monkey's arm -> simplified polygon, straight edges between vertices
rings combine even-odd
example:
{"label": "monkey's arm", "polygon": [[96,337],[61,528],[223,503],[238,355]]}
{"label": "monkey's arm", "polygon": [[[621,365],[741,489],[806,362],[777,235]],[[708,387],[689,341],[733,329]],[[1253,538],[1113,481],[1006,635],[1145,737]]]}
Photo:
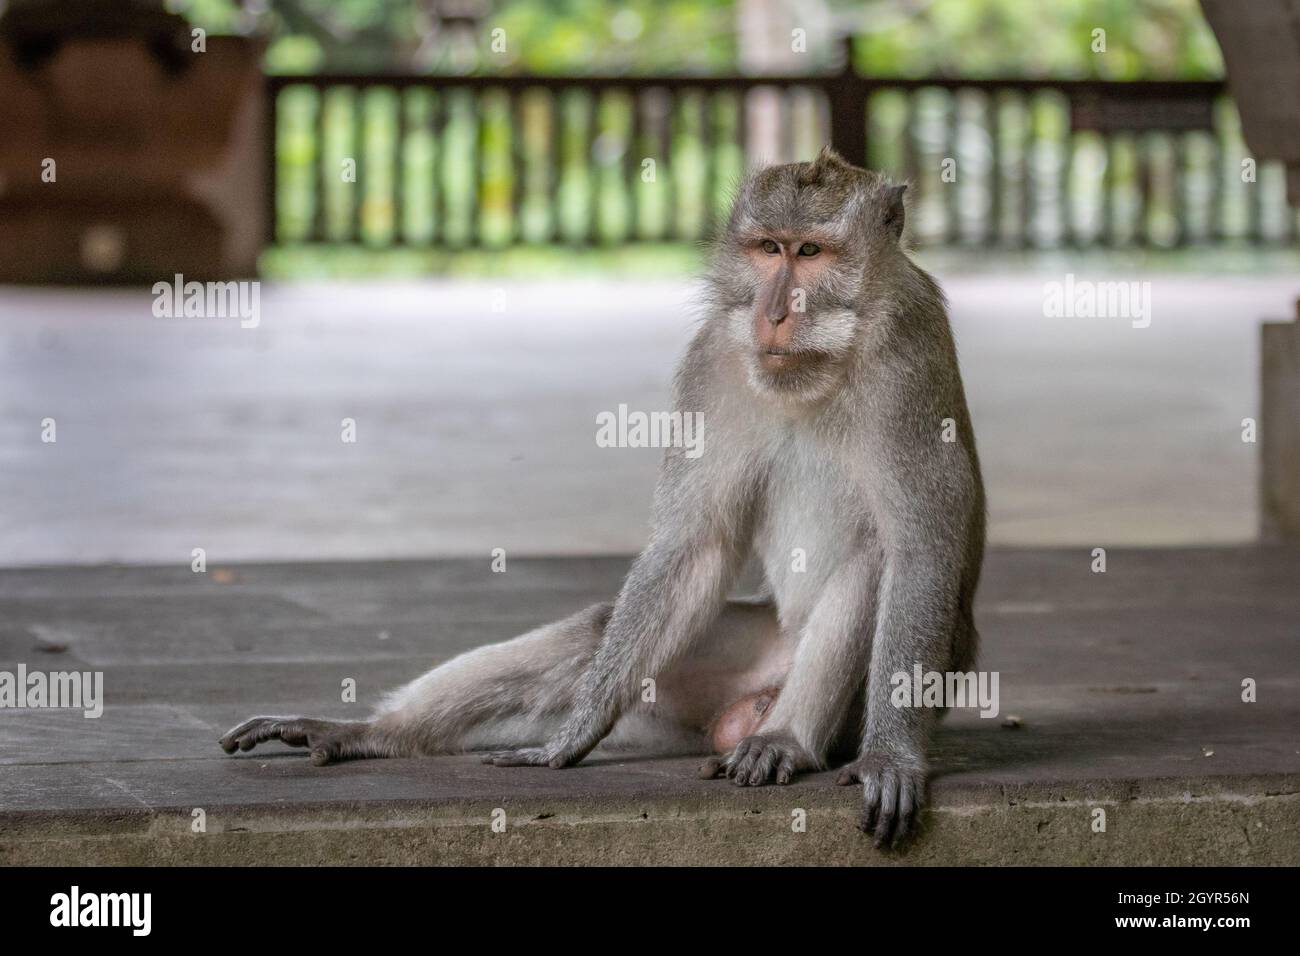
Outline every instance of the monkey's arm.
{"label": "monkey's arm", "polygon": [[908,835],[925,800],[927,742],[940,711],[914,700],[911,706],[895,706],[893,675],[906,674],[910,682],[916,664],[925,672],[943,672],[952,667],[959,629],[971,626],[961,597],[972,589],[982,552],[983,496],[964,400],[953,399],[961,425],[959,441],[947,444],[939,439],[941,414],[933,414],[933,430],[924,427],[929,416],[912,418],[918,430],[906,436],[902,451],[882,456],[891,472],[877,505],[884,559],[868,677],[865,724],[859,758],[842,771],[839,783],[862,782],[866,801],[865,828],[875,836],[875,845],[898,844]]}
{"label": "monkey's arm", "polygon": [[[648,546],[635,561],[617,599],[602,642],[584,676],[573,709],[555,738],[542,747],[490,754],[486,760],[499,766],[528,765],[568,766],[581,760],[609,733],[646,678],[655,678],[710,625],[719,613],[745,554],[743,503],[730,476],[719,482],[702,465],[677,455],[666,460],[656,493],[654,532]],[[730,489],[726,499],[714,495],[714,488]]]}
{"label": "monkey's arm", "polygon": [[866,804],[864,824],[878,846],[901,843],[912,828],[925,799],[927,742],[938,713],[935,708],[893,705],[891,676],[902,672],[910,682],[914,666],[919,663],[924,672],[946,670],[950,664],[951,633],[957,619],[956,570],[942,553],[898,552],[888,555],[881,588],[879,617],[873,640],[868,680],[865,728],[859,758],[841,771],[839,783],[863,783]]}

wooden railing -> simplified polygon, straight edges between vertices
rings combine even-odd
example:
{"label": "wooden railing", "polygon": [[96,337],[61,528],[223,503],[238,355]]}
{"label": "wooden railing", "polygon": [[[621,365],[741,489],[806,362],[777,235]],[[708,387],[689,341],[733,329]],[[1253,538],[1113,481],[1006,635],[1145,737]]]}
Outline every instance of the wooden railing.
{"label": "wooden railing", "polygon": [[[918,243],[1011,247],[1181,245],[1229,241],[1286,244],[1297,238],[1296,214],[1284,202],[1281,169],[1254,163],[1238,136],[1235,110],[1221,83],[910,79],[865,78],[848,72],[830,76],[716,77],[456,77],[360,75],[268,76],[272,240],[281,243],[319,242],[458,247],[523,243],[609,244],[648,241],[694,241],[711,235],[746,164],[809,158],[828,141],[850,160],[910,181],[913,231]],[[760,157],[750,120],[765,108],[780,133]]]}

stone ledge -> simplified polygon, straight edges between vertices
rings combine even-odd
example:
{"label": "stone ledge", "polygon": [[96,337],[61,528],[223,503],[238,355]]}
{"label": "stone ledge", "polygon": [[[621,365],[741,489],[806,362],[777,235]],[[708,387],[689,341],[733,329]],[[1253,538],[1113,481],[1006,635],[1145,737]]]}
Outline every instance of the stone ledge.
{"label": "stone ledge", "polygon": [[[196,576],[184,568],[74,568],[0,571],[0,668],[91,669],[105,672],[105,716],[91,721],[72,711],[0,710],[0,865],[365,863],[956,864],[1300,864],[1300,654],[1300,547],[1273,547],[1109,550],[1107,574],[1091,574],[1088,550],[992,549],[976,614],[985,641],[980,667],[1000,672],[1002,714],[1022,718],[1018,730],[961,710],[945,719],[933,746],[932,806],[921,838],[902,855],[881,855],[857,829],[860,790],[834,787],[831,774],[808,775],[788,787],[749,790],[695,778],[696,758],[632,759],[600,754],[570,770],[486,767],[470,756],[358,762],[316,769],[301,752],[274,747],[228,758],[215,745],[220,732],[249,713],[302,712],[354,717],[384,691],[463,649],[506,637],[612,594],[627,566],[626,559],[512,559],[509,575],[488,574],[485,562],[455,561],[236,566]],[[337,704],[340,677],[357,679],[358,704]],[[1258,703],[1241,702],[1244,677],[1257,680]],[[1091,809],[1106,809],[1106,833],[1091,832]],[[791,812],[807,810],[807,832],[792,833]],[[206,813],[207,833],[191,833],[191,811]],[[495,808],[506,811],[506,833],[489,827]]]}
{"label": "stone ledge", "polygon": [[[191,807],[110,811],[35,811],[0,814],[0,865],[474,865],[1106,865],[1296,865],[1300,851],[1300,775],[1183,780],[1117,781],[1010,787],[937,787],[922,836],[903,853],[881,854],[858,829],[860,789],[833,787],[828,773],[785,788],[739,789],[718,783],[707,794],[684,784],[680,796],[592,793],[579,786],[561,796],[519,795],[431,801],[318,802],[289,805],[217,805],[206,808],[207,833],[192,833]],[[692,761],[652,761],[686,783]],[[440,758],[442,764],[474,776],[475,758]],[[1092,832],[1093,809],[1106,810],[1106,833]],[[506,813],[505,832],[493,832],[492,815],[498,807]],[[806,831],[793,832],[795,810],[806,812]],[[555,772],[527,769],[529,777]]]}

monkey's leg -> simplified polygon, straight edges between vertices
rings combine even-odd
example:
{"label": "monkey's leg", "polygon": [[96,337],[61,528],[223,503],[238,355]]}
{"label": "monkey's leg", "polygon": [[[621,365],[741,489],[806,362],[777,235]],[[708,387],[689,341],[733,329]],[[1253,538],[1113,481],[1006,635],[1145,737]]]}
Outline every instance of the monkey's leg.
{"label": "monkey's leg", "polygon": [[[703,643],[725,608],[725,595],[741,564],[742,551],[723,536],[715,525],[703,531],[682,532],[666,541],[652,541],[633,564],[614,607],[606,632],[579,684],[571,711],[556,733],[541,746],[516,748],[491,755],[491,762],[498,766],[536,765],[562,768],[579,762],[610,734],[625,712],[636,705],[639,690],[688,657],[691,650]],[[663,492],[661,483],[658,508],[673,496],[674,486]]]}
{"label": "monkey's leg", "polygon": [[[736,721],[727,719],[748,708],[751,712],[758,698],[773,699],[789,668],[790,646],[783,638],[776,612],[770,601],[728,601],[702,638],[656,677],[640,682],[640,699],[622,712],[608,735],[598,744],[597,751],[631,751],[640,754],[697,754],[708,751],[717,733],[733,733]],[[488,752],[484,761],[506,766],[530,764],[513,750]],[[572,680],[564,684],[569,708],[578,706],[582,681]],[[581,664],[584,669],[594,666],[595,648]]]}
{"label": "monkey's leg", "polygon": [[[387,696],[371,721],[345,722],[293,717],[255,717],[231,729],[220,742],[228,754],[271,740],[311,748],[315,764],[358,758],[442,754],[541,744],[555,732],[573,707],[576,690],[603,637],[612,605],[600,604],[506,642],[482,647],[458,656]],[[775,613],[770,605],[731,601],[697,651],[663,674],[657,683],[654,703],[641,703],[618,722],[607,743],[610,748],[660,753],[704,750],[712,722],[727,705],[780,679],[784,668]]]}
{"label": "monkey's leg", "polygon": [[864,550],[842,564],[826,583],[803,629],[789,674],[773,704],[765,712],[760,729],[740,740],[726,757],[709,759],[701,768],[701,776],[728,776],[738,787],[788,783],[797,773],[824,768],[831,747],[839,737],[867,675],[880,560],[875,550]]}
{"label": "monkey's leg", "polygon": [[600,642],[612,605],[599,604],[505,642],[481,647],[455,657],[385,697],[369,721],[348,722],[292,717],[255,717],[231,729],[219,741],[227,754],[271,740],[311,748],[313,762],[320,764],[349,759],[449,753],[542,741],[557,727],[572,703],[573,690]]}
{"label": "monkey's leg", "polygon": [[542,743],[560,724],[572,706],[573,691],[598,647],[613,606],[604,602],[505,642],[471,650],[432,670],[387,696],[374,716],[377,730],[395,743],[403,754],[430,754],[463,752]]}

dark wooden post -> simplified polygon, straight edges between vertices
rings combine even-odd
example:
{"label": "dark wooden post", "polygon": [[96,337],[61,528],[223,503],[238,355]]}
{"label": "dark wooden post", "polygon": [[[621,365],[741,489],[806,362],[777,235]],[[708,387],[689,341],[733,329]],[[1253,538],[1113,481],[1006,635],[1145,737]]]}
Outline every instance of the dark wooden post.
{"label": "dark wooden post", "polygon": [[867,82],[855,72],[853,58],[853,42],[851,36],[843,40],[844,62],[841,72],[836,76],[827,78],[825,85],[829,104],[831,145],[846,160],[854,165],[866,167],[867,163]]}
{"label": "dark wooden post", "polygon": [[263,186],[264,234],[264,245],[274,245],[278,237],[278,126],[279,122],[278,103],[281,88],[274,78],[268,77],[264,79],[265,97],[264,104],[265,169]]}
{"label": "dark wooden post", "polygon": [[1261,387],[1258,435],[1262,521],[1261,534],[1266,541],[1300,541],[1300,420],[1295,412],[1300,406],[1300,300],[1296,300],[1297,319],[1290,322],[1264,322],[1261,328]]}

